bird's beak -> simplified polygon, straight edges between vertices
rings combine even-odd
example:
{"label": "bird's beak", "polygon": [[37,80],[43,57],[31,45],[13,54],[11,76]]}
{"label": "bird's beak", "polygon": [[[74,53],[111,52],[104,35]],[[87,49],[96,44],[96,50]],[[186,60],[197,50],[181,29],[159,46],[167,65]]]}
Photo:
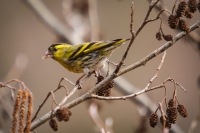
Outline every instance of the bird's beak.
{"label": "bird's beak", "polygon": [[51,58],[53,57],[53,55],[48,49],[46,52],[42,57],[42,59]]}

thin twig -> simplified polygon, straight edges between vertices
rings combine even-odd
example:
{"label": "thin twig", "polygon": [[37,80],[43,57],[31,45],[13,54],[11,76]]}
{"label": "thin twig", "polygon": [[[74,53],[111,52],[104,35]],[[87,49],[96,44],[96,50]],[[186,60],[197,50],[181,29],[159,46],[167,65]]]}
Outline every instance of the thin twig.
{"label": "thin twig", "polygon": [[[140,91],[139,92],[124,96],[117,96],[119,97],[115,96],[116,97],[112,96],[109,97],[99,96],[95,94],[91,94],[91,98],[93,98],[101,100],[125,100],[129,98],[135,97],[142,94],[147,92],[150,91],[161,88],[164,88],[165,90],[165,104],[166,102],[166,90],[165,83],[169,81],[173,82],[174,84],[174,97],[173,95],[174,99],[176,95],[176,82],[173,80],[175,79],[169,78],[167,79],[161,84],[157,86],[147,89],[146,88],[146,87]],[[182,90],[186,91],[185,89]]]}
{"label": "thin twig", "polygon": [[16,88],[6,84],[0,83],[0,88],[3,87],[9,88],[11,90],[16,90],[14,91],[18,90]]}
{"label": "thin twig", "polygon": [[[116,76],[116,77],[126,73],[129,72],[129,71],[137,68],[144,65],[145,64],[150,60],[166,50],[170,47],[174,45],[175,43],[176,42],[182,38],[183,37],[187,35],[189,33],[183,32],[181,32],[175,36],[172,41],[170,41],[166,43],[157,49],[147,56],[145,57],[141,60],[135,63],[120,70]],[[196,23],[191,26],[190,27],[190,32],[191,32],[196,29],[200,27],[200,21],[199,19]]]}
{"label": "thin twig", "polygon": [[179,86],[180,86],[180,88],[184,90],[186,93],[187,90],[179,84],[180,83],[175,82],[175,80],[171,78],[166,79],[163,83],[164,84],[168,82],[169,81],[173,82],[174,84],[175,86],[175,84]]}
{"label": "thin twig", "polygon": [[151,4],[150,4],[146,15],[142,23],[135,33],[135,38],[137,36],[144,27],[148,22],[148,18],[150,14],[150,13],[155,6],[159,1],[160,0],[158,0],[155,2],[151,1]]}
{"label": "thin twig", "polygon": [[131,12],[131,20],[130,27],[131,39],[129,43],[123,56],[121,60],[116,68],[114,72],[114,74],[117,74],[119,71],[122,65],[123,65],[126,58],[133,43],[135,39],[134,30],[133,29],[134,15],[134,4],[132,1]]}
{"label": "thin twig", "polygon": [[76,90],[77,92],[78,86],[75,86],[71,92],[66,96],[65,96],[61,102],[60,102],[58,106],[62,106],[67,100],[69,98],[74,94],[75,94]]}
{"label": "thin twig", "polygon": [[107,61],[107,67],[108,65],[106,76],[106,78],[109,74],[110,70],[110,65],[109,67],[110,63],[111,62]]}
{"label": "thin twig", "polygon": [[[26,88],[26,85],[24,84],[25,83],[17,79],[12,79],[12,80],[5,82],[4,85],[6,85],[13,82],[17,82],[19,85],[20,86],[24,87],[22,89],[24,89],[30,92],[27,86]],[[21,87],[19,88],[21,89]],[[13,90],[15,90],[14,88]],[[8,86],[7,85],[7,87],[8,87]]]}
{"label": "thin twig", "polygon": [[[79,87],[79,85],[75,85],[74,84],[74,82],[73,84],[70,80],[71,84],[75,86],[74,87],[72,91],[66,96],[65,96],[61,102],[60,101],[59,106],[62,106],[67,100],[69,98],[74,94],[75,94],[75,93]],[[93,73],[89,73],[85,78],[81,80],[80,84],[81,84],[86,81],[86,79],[90,77],[92,74]],[[65,78],[62,79],[64,79],[69,82],[69,80]]]}
{"label": "thin twig", "polygon": [[161,10],[159,14],[158,13],[157,17],[154,17],[156,18],[146,20],[147,23],[148,21],[148,23],[156,20],[160,18],[160,15],[164,12],[169,12],[165,10]]}
{"label": "thin twig", "polygon": [[172,16],[176,7],[176,4],[177,0],[176,0],[173,7],[172,12]]}
{"label": "thin twig", "polygon": [[168,133],[168,130],[164,127],[166,127],[166,119],[163,108],[162,107],[162,103],[159,102],[159,106],[158,109],[160,110],[162,119],[163,119],[163,133]]}
{"label": "thin twig", "polygon": [[38,114],[41,109],[51,94],[51,92],[49,92],[44,100],[40,106],[39,104],[39,107],[31,121],[33,122],[37,117]]}
{"label": "thin twig", "polygon": [[[53,95],[51,94],[54,93],[61,88],[64,88],[66,91],[66,96],[68,93],[68,91],[66,87],[62,85],[61,84],[62,81],[64,80],[70,83],[70,84],[74,84],[72,82],[65,78],[61,78],[60,83],[59,81],[58,87],[54,90],[49,92],[44,100],[41,104],[40,106],[39,104],[39,107],[31,121],[33,122],[37,117],[38,114],[43,106],[46,102],[50,95],[52,95],[53,100],[55,101],[55,99]],[[58,104],[56,102],[53,103]]]}
{"label": "thin twig", "polygon": [[52,103],[51,107],[53,111],[54,106],[52,105],[56,104],[58,107],[57,101],[56,103],[55,97],[53,91],[50,91],[52,98]]}
{"label": "thin twig", "polygon": [[91,98],[93,98],[101,100],[125,100],[129,98],[132,98],[147,92],[150,91],[164,87],[163,86],[163,84],[161,84],[161,85],[150,88],[148,90],[144,89],[140,91],[139,92],[124,96],[117,96],[119,97],[115,96],[116,97],[111,96],[107,97],[101,96],[95,95],[97,94],[93,94],[92,93]]}
{"label": "thin twig", "polygon": [[165,85],[163,86],[165,89],[165,104],[167,108],[167,89]]}
{"label": "thin twig", "polygon": [[[4,87],[10,89],[11,95],[11,99],[14,100],[14,92],[12,92],[17,90],[17,88],[16,88],[8,84],[12,82],[17,82],[19,84],[20,88],[19,89],[25,89],[29,91],[30,92],[26,86],[23,82],[17,79],[13,79],[13,80],[8,81],[4,83],[1,83],[0,81],[0,88]],[[10,119],[11,118],[12,120],[12,116],[10,111],[12,110],[10,103],[3,99],[3,96],[0,96],[0,101],[2,104]],[[0,91],[1,92],[0,94],[3,94],[4,96],[5,92],[4,91]],[[23,88],[21,88],[22,85]]]}
{"label": "thin twig", "polygon": [[155,2],[151,1],[153,2],[149,5],[149,8],[145,17],[142,23],[138,29],[134,35],[134,33],[133,29],[134,15],[134,7],[132,2],[131,10],[132,8],[131,17],[130,29],[131,35],[131,39],[123,56],[117,67],[114,72],[114,74],[117,74],[119,71],[121,67],[124,63],[125,60],[132,45],[134,41],[137,36],[147,23],[152,22],[150,21],[154,21],[158,19],[160,14],[164,11],[166,10],[161,11],[156,18],[152,20],[148,20],[148,18],[151,12],[154,7],[159,1],[160,0],[158,0]]}
{"label": "thin twig", "polygon": [[186,92],[187,90],[182,86],[178,83],[176,81],[176,85],[178,85],[180,87]]}
{"label": "thin twig", "polygon": [[164,51],[164,53],[161,59],[161,61],[158,68],[156,70],[156,74],[151,78],[149,82],[145,88],[148,89],[149,87],[158,76],[158,74],[164,62],[165,57],[166,55],[166,51]]}

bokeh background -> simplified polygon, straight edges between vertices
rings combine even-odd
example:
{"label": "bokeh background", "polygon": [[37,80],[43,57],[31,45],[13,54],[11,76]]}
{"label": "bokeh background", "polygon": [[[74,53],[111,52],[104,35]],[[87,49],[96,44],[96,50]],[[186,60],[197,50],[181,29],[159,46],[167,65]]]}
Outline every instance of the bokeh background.
{"label": "bokeh background", "polygon": [[[34,113],[46,96],[48,92],[56,88],[60,79],[65,77],[75,82],[80,75],[68,72],[56,62],[51,59],[43,60],[41,58],[44,53],[51,44],[61,42],[68,42],[57,34],[45,23],[41,20],[27,3],[26,0],[0,0],[0,82],[4,82],[11,79],[18,78],[26,84],[32,92],[34,96]],[[187,94],[178,88],[178,96],[179,102],[185,105],[188,111],[188,117],[185,119],[179,116],[177,124],[184,132],[188,132],[192,121],[200,114],[199,97],[199,89],[198,78],[200,74],[199,50],[196,42],[186,38],[177,42],[174,46],[167,50],[167,54],[163,66],[160,71],[158,77],[152,85],[153,86],[158,85],[171,76],[187,90]],[[97,5],[99,28],[99,39],[104,40],[110,40],[118,38],[130,38],[130,26],[131,0],[97,0]],[[137,104],[130,100],[118,101],[100,101],[96,100],[100,106],[100,116],[104,122],[108,117],[113,119],[113,128],[114,132],[119,133],[123,132],[130,133],[136,131],[140,124],[141,118]],[[160,20],[147,25],[141,32],[135,41],[126,60],[125,65],[127,66],[138,61],[166,42],[164,41],[156,41],[155,34],[159,28]],[[65,122],[59,123],[59,128],[58,132],[71,132],[75,133],[82,132],[98,132],[98,131],[88,112],[89,102],[85,102],[71,109],[72,115],[69,122]],[[143,89],[154,74],[160,62],[161,54],[142,67],[123,75],[124,78],[138,88]],[[70,6],[69,0],[43,0],[43,2],[53,14],[62,22],[69,26],[68,22],[71,17],[66,17],[67,13],[66,6]],[[136,0],[134,3],[134,30],[138,28],[143,20],[149,5],[148,0]],[[7,115],[1,102],[0,127],[1,132],[9,132],[11,124],[11,120]],[[160,89],[145,93],[156,103],[160,102],[164,96],[164,90]],[[89,88],[93,86],[95,82],[95,78],[91,77],[88,81],[84,83],[84,88],[76,93],[69,101],[81,95]],[[116,63],[121,59],[122,55],[125,50],[127,45],[123,45],[112,55],[111,60]],[[166,18],[164,18],[162,28],[166,34],[176,35],[179,31],[172,30],[168,27]],[[39,113],[38,118],[51,110],[51,97]],[[37,132],[55,132],[46,123],[36,129]],[[4,89],[1,96],[4,101],[13,104],[9,99],[9,91]],[[90,41],[90,33],[87,28],[81,30],[84,35],[82,41]],[[187,20],[188,25],[191,25],[200,18],[199,12],[196,12],[191,20]],[[161,132],[159,126],[153,129],[146,123],[146,132]],[[165,0],[161,3],[171,11],[173,3]],[[65,90],[61,90],[55,94],[57,101],[61,100]],[[124,95],[116,88],[112,88],[112,95],[117,96]],[[173,86],[168,82],[168,98],[172,97]],[[155,17],[158,11],[154,9],[150,17]],[[78,39],[81,33],[77,30],[77,36],[74,34]],[[200,129],[199,127],[193,131],[198,133]],[[68,83],[68,89],[73,88]],[[199,33],[199,29],[193,32]],[[77,23],[75,21],[71,23]]]}

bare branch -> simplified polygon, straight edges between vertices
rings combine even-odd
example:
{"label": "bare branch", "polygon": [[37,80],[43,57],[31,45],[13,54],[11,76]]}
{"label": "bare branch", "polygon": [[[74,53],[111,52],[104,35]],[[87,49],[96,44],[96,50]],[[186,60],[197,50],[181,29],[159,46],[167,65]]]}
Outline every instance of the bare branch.
{"label": "bare branch", "polygon": [[155,6],[159,1],[160,0],[158,0],[155,2],[151,1],[151,4],[150,4],[146,15],[142,23],[139,27],[135,33],[135,37],[138,35],[143,28],[148,22],[149,21],[147,21],[150,14],[150,13]]}
{"label": "bare branch", "polygon": [[[183,37],[187,35],[189,33],[181,32],[175,36],[172,41],[170,41],[161,46],[161,47],[157,49],[153,52],[147,56],[145,57],[141,60],[125,68],[121,69],[117,75],[115,76],[119,76],[129,71],[139,67],[145,64],[150,60],[166,50],[167,49],[175,44],[175,42],[176,42],[182,38]],[[200,21],[199,19],[196,23],[191,26],[190,27],[190,32],[200,27]]]}
{"label": "bare branch", "polygon": [[61,102],[60,101],[59,106],[61,106],[66,102],[68,98],[72,96],[74,93],[75,95],[76,90],[77,92],[78,86],[75,86],[73,90],[66,96],[65,96]]}
{"label": "bare branch", "polygon": [[123,56],[121,60],[116,68],[114,72],[116,75],[118,73],[121,67],[124,63],[125,60],[132,45],[135,39],[135,37],[133,29],[134,15],[134,3],[132,3],[131,10],[131,20],[130,27],[131,39]]}
{"label": "bare branch", "polygon": [[[173,41],[168,42],[141,60],[119,71],[120,72],[116,75],[111,75],[107,77],[101,82],[92,88],[86,93],[70,102],[65,105],[64,106],[64,107],[69,108],[71,108],[86,100],[90,99],[91,95],[93,94],[100,89],[106,84],[110,82],[112,80],[121,75],[125,74],[125,73],[137,68],[141,66],[157,56],[159,54],[163,52],[167,49],[174,45],[173,44],[186,35],[188,34],[184,32],[182,32],[178,34],[173,38]],[[32,123],[31,128],[31,130],[33,130],[39,126],[44,123],[50,118],[51,112],[49,112],[46,114],[38,120]],[[200,24],[200,20],[198,20],[195,24],[190,27],[190,31],[192,31],[198,28],[199,28]],[[141,92],[139,93],[144,93],[144,91],[150,91],[148,90],[144,90]],[[152,88],[152,90],[155,89],[157,88]],[[105,97],[101,97],[103,98],[107,99]],[[54,109],[58,109],[58,107]],[[123,98],[124,97],[120,98],[123,99]]]}
{"label": "bare branch", "polygon": [[61,78],[61,79],[56,89],[52,91],[49,92],[46,97],[42,103],[39,107],[34,116],[32,119],[33,122],[37,117],[37,116],[41,109],[48,99],[50,95],[52,95],[53,101],[56,105],[57,104],[54,97],[53,93],[54,93],[58,90],[62,88],[64,88],[66,91],[66,96],[68,93],[68,91],[66,87],[62,85],[61,84],[62,81],[64,80],[70,83],[70,84],[74,84],[72,82],[65,78]]}
{"label": "bare branch", "polygon": [[147,90],[148,89],[143,89],[143,90],[136,93],[124,96],[122,96],[116,97],[118,96],[114,97],[112,96],[108,97],[100,96],[93,94],[92,93],[91,98],[93,98],[101,100],[125,100],[129,98],[135,97],[149,91],[161,88],[163,87],[163,84],[160,85],[155,87],[153,87],[151,88]]}
{"label": "bare branch", "polygon": [[151,84],[158,76],[158,74],[164,62],[165,57],[166,55],[166,51],[164,51],[164,53],[161,59],[160,65],[159,66],[156,71],[156,73],[151,79],[145,88],[146,89],[148,89]]}

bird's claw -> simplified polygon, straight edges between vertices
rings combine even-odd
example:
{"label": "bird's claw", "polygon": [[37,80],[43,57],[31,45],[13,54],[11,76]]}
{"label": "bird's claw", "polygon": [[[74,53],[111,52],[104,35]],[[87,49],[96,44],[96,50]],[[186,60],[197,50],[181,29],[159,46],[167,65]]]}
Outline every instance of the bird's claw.
{"label": "bird's claw", "polygon": [[81,86],[80,81],[77,81],[75,85],[76,86],[77,86],[79,90],[82,89],[82,84]]}

